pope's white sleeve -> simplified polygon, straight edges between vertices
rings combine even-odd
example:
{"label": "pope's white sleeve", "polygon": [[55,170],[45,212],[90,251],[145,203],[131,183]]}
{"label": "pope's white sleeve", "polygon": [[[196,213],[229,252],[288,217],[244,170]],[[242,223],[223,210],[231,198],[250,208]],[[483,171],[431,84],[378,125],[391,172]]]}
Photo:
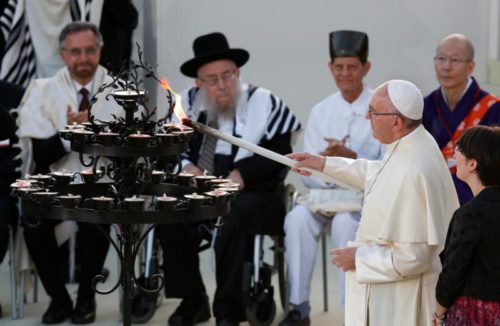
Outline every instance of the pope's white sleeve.
{"label": "pope's white sleeve", "polygon": [[422,273],[426,271],[430,268],[434,256],[438,246],[430,246],[424,243],[395,243],[391,245],[366,245],[359,247],[356,253],[356,276],[359,283],[379,283],[399,281]]}
{"label": "pope's white sleeve", "polygon": [[361,159],[357,159],[355,160],[347,158],[341,157],[327,157],[326,159],[325,166],[323,172],[333,177],[339,181],[347,185],[359,190],[363,190],[364,188],[368,165],[369,160]]}

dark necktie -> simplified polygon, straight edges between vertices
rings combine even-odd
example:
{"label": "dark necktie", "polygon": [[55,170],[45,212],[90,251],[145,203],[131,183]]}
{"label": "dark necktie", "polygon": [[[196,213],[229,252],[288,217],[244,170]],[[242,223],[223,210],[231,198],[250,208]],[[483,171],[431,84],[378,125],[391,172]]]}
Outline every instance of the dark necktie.
{"label": "dark necktie", "polygon": [[81,88],[79,92],[80,93],[82,97],[80,102],[78,111],[80,112],[83,111],[88,110],[90,106],[90,103],[88,97],[89,91],[85,88]]}
{"label": "dark necktie", "polygon": [[[197,164],[199,168],[205,171],[209,174],[213,174],[214,170],[214,158],[217,140],[217,138],[211,135],[207,134],[205,138],[199,159]],[[218,128],[216,120],[212,120],[208,125],[213,128],[217,129]]]}

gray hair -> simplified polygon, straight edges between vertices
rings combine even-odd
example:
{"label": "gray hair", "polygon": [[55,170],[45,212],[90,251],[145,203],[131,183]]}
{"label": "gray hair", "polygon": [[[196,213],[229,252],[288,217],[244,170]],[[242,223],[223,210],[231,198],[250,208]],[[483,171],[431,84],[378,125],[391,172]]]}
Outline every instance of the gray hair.
{"label": "gray hair", "polygon": [[98,46],[101,47],[104,45],[103,38],[98,28],[95,24],[88,22],[80,21],[76,21],[70,23],[63,28],[59,36],[59,47],[61,51],[64,47],[64,43],[68,35],[79,32],[88,31],[93,32],[96,37]]}

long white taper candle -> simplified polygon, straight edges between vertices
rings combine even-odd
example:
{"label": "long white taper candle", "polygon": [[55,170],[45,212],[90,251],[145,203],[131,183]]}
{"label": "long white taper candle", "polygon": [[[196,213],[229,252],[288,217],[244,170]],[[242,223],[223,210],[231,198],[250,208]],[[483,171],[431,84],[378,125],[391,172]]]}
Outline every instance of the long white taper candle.
{"label": "long white taper candle", "polygon": [[[285,156],[239,138],[233,136],[195,121],[188,119],[183,119],[182,123],[189,126],[202,133],[208,134],[232,144],[282,164],[291,167],[295,167],[296,161]],[[320,178],[324,181],[336,184],[348,188],[352,189],[352,187],[336,179],[331,176],[316,170],[308,168],[300,168],[303,170],[311,173],[311,174]]]}

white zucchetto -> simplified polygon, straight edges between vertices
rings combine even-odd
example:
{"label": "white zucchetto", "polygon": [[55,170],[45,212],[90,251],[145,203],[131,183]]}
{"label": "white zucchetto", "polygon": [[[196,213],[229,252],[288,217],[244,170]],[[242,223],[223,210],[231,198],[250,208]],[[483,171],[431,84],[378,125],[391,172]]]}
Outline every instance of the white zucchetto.
{"label": "white zucchetto", "polygon": [[388,82],[388,91],[389,97],[391,101],[398,110],[406,117],[410,119],[417,120],[422,118],[424,102],[423,101],[423,97],[419,89],[412,83],[408,81],[402,80],[392,80]]}

